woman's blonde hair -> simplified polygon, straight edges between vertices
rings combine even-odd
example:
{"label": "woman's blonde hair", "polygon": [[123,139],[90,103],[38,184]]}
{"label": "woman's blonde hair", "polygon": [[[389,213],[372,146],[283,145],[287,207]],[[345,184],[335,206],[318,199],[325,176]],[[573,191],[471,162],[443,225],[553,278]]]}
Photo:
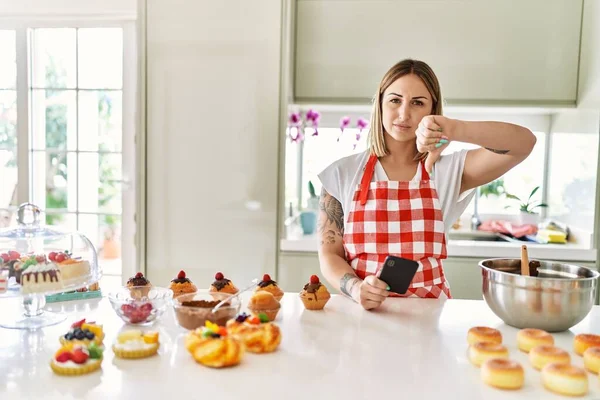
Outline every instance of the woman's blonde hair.
{"label": "woman's blonde hair", "polygon": [[[385,144],[384,135],[385,130],[382,119],[382,101],[385,90],[394,82],[398,79],[406,75],[413,74],[417,76],[422,80],[432,97],[432,110],[431,115],[442,115],[442,101],[440,85],[436,76],[432,69],[425,62],[411,59],[406,59],[399,62],[390,68],[383,77],[380,83],[377,91],[373,99],[373,105],[368,136],[368,146],[370,153],[382,158],[389,153]],[[427,153],[417,153],[415,160],[422,160],[426,158]]]}

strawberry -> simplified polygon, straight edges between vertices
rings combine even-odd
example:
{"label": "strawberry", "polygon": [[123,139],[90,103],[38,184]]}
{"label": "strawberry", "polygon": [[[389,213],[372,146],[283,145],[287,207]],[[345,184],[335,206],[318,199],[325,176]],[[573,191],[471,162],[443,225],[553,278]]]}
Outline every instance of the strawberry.
{"label": "strawberry", "polygon": [[57,355],[55,358],[57,362],[64,363],[72,359],[73,354],[70,352],[66,351]]}
{"label": "strawberry", "polygon": [[217,272],[215,275],[215,280],[220,280],[224,279],[224,275],[220,272]]}
{"label": "strawberry", "polygon": [[54,252],[50,252],[48,255],[48,259],[51,261],[56,261],[56,257],[58,253]]}
{"label": "strawberry", "polygon": [[186,277],[186,273],[182,270],[178,272],[177,279],[185,279]]}
{"label": "strawberry", "polygon": [[8,253],[2,253],[1,255],[0,253],[0,257],[5,263],[9,261],[10,261],[10,257]]}
{"label": "strawberry", "polygon": [[126,317],[129,317],[132,313],[134,311],[134,307],[132,305],[128,304],[123,304],[121,307],[121,309],[123,313]]}
{"label": "strawberry", "polygon": [[271,281],[271,278],[269,274],[264,274],[263,277],[262,281],[263,280],[265,282]]}
{"label": "strawberry", "polygon": [[16,260],[20,258],[22,256],[16,251],[9,251],[8,254],[10,258],[10,260]]}
{"label": "strawberry", "polygon": [[60,263],[66,260],[67,258],[67,257],[64,253],[60,253],[55,256],[55,262]]}
{"label": "strawberry", "polygon": [[79,347],[78,349],[73,350],[71,359],[74,363],[78,364],[82,364],[86,362],[90,356],[81,349]]}
{"label": "strawberry", "polygon": [[319,279],[317,275],[312,275],[310,278],[310,283],[312,284],[316,284],[320,283]]}
{"label": "strawberry", "polygon": [[81,328],[81,327],[86,321],[85,317],[84,319],[81,320],[76,322],[71,325],[72,328]]}

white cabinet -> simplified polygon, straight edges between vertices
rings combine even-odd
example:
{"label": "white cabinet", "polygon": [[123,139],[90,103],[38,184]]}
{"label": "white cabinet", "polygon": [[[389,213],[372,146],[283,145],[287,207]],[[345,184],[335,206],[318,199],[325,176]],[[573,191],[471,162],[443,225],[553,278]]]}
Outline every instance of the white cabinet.
{"label": "white cabinet", "polygon": [[582,0],[476,0],[435,1],[431,0],[297,0],[294,97],[296,101],[366,102],[371,100],[384,73],[396,62],[404,58],[416,58],[427,62],[434,69],[441,83],[443,95],[450,104],[486,103],[491,104],[574,104],[577,96],[577,78],[582,10]]}
{"label": "white cabinet", "polygon": [[252,279],[266,273],[274,274],[276,265],[277,167],[279,124],[279,90],[281,2],[269,0],[246,1],[242,0],[215,1],[174,0],[147,2],[147,246],[146,268],[150,279],[155,285],[167,286],[180,269],[184,269],[200,288],[207,288],[218,270],[242,287]]}

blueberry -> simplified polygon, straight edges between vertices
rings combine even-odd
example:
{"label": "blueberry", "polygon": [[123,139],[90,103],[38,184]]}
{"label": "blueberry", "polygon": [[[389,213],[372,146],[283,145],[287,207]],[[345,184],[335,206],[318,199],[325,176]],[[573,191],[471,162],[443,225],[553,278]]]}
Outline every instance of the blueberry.
{"label": "blueberry", "polygon": [[212,333],[211,336],[213,338],[220,338],[221,336],[217,333]]}
{"label": "blueberry", "polygon": [[94,334],[93,332],[87,331],[85,333],[86,338],[90,340],[93,340],[95,335]]}
{"label": "blueberry", "polygon": [[78,340],[83,340],[85,337],[85,335],[83,331],[79,330],[75,335],[75,338]]}
{"label": "blueberry", "polygon": [[68,333],[64,335],[65,339],[71,341],[69,340],[73,340],[73,335],[70,333]]}

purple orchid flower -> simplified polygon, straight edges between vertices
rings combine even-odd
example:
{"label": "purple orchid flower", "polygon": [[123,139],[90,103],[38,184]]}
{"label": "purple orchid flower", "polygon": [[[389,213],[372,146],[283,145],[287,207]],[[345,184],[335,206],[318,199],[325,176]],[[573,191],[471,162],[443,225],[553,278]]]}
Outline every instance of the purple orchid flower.
{"label": "purple orchid flower", "polygon": [[291,113],[289,117],[289,123],[287,123],[291,126],[295,126],[296,127],[302,124],[302,117],[300,113]]}
{"label": "purple orchid flower", "polygon": [[340,123],[340,128],[341,132],[337,139],[338,143],[340,139],[344,131],[350,124],[350,122],[351,118],[349,116],[345,116],[341,118]]}
{"label": "purple orchid flower", "polygon": [[306,117],[307,121],[310,121],[312,126],[314,129],[312,136],[318,136],[318,125],[320,117],[320,113],[314,110],[310,109],[307,112]]}

